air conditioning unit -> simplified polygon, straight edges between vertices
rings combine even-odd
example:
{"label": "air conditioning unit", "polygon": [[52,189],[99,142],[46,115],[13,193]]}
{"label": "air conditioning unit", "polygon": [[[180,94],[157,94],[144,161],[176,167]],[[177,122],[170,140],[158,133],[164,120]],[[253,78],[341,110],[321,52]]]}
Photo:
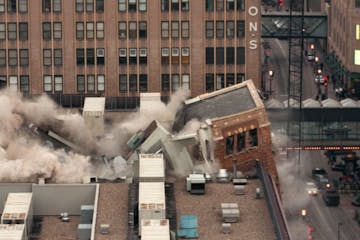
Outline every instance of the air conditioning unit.
{"label": "air conditioning unit", "polygon": [[140,56],[144,57],[147,56],[147,49],[140,49],[139,54],[140,52]]}
{"label": "air conditioning unit", "polygon": [[104,57],[105,53],[105,50],[103,48],[99,48],[98,50],[97,48],[97,56],[100,57]]}
{"label": "air conditioning unit", "polygon": [[100,224],[100,233],[104,235],[105,235],[109,234],[109,224]]}
{"label": "air conditioning unit", "polygon": [[162,48],[162,56],[169,56],[169,49],[167,48]]}
{"label": "air conditioning unit", "polygon": [[120,49],[119,54],[120,57],[126,57],[126,49]]}

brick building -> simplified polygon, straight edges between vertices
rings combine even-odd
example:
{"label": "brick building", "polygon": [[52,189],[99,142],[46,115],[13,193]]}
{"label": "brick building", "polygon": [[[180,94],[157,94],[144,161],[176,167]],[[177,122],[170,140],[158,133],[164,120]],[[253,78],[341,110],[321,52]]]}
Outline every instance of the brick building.
{"label": "brick building", "polygon": [[255,85],[259,87],[260,77],[260,50],[261,24],[260,0],[104,0],[0,0],[0,87],[8,86],[29,95],[36,95],[45,92],[66,106],[80,106],[85,95],[96,95],[107,96],[107,108],[125,108],[133,106],[134,100],[138,101],[139,92],[160,92],[164,98],[180,87],[190,88],[192,96],[220,89],[250,78],[254,80]]}

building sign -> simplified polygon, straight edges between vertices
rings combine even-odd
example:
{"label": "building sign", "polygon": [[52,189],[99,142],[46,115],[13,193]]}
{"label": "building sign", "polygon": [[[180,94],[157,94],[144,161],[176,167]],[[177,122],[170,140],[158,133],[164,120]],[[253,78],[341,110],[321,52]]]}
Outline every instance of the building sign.
{"label": "building sign", "polygon": [[250,6],[248,10],[248,14],[250,15],[249,28],[250,35],[249,42],[249,49],[253,50],[257,49],[258,45],[258,37],[257,39],[258,25],[257,16],[259,13],[259,9],[255,6]]}

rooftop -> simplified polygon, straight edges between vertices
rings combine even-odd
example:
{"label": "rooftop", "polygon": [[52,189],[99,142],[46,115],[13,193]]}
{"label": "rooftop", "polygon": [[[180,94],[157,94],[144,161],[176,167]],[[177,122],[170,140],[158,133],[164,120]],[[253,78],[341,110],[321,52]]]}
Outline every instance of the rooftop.
{"label": "rooftop", "polygon": [[58,216],[44,216],[42,221],[42,225],[41,232],[39,238],[39,240],[47,240],[51,239],[52,240],[77,239],[77,229],[78,225],[80,222],[80,216],[69,216],[70,220],[69,222],[62,222],[61,219],[60,220]]}

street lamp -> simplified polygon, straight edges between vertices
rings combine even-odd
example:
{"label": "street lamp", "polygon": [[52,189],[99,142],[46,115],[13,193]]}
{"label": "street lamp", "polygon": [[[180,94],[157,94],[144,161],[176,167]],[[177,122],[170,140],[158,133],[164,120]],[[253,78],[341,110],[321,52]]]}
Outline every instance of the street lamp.
{"label": "street lamp", "polygon": [[269,92],[271,96],[272,93],[272,82],[274,74],[274,71],[273,70],[269,70],[268,72],[269,76],[270,85]]}
{"label": "street lamp", "polygon": [[317,55],[315,58],[315,59],[316,64],[319,60],[319,57]]}

